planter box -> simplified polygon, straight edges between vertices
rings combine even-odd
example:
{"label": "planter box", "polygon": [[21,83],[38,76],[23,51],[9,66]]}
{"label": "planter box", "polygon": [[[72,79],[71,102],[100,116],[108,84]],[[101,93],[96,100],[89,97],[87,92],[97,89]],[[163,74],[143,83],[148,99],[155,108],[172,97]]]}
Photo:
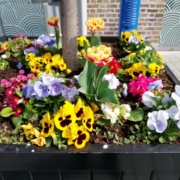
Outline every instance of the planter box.
{"label": "planter box", "polygon": [[150,145],[124,145],[120,146],[116,145],[109,145],[107,149],[103,149],[103,145],[88,145],[82,150],[75,149],[74,147],[69,147],[65,150],[59,150],[52,147],[47,149],[34,146],[16,145],[0,145],[0,166],[1,174],[0,179],[3,180],[75,180],[123,180],[179,180],[180,174],[180,145],[158,145],[154,146]]}
{"label": "planter box", "polygon": [[[32,146],[20,145],[0,145],[0,180],[180,180],[180,145],[125,145],[119,146],[114,144],[108,145],[108,149],[103,149],[103,145],[95,145],[86,145],[85,149],[79,150],[73,147],[69,147],[65,150],[59,150],[52,147],[47,149],[31,145]],[[108,42],[112,42],[117,41],[117,37],[103,37],[102,40]],[[5,37],[0,39],[1,42],[6,39]],[[169,72],[170,75],[174,73]]]}

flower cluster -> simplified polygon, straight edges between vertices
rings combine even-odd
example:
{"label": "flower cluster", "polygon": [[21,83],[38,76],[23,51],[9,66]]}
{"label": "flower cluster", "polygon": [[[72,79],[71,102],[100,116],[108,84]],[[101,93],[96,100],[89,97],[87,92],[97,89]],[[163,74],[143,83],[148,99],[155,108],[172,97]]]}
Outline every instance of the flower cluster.
{"label": "flower cluster", "polygon": [[38,75],[45,71],[48,74],[52,75],[56,75],[57,73],[65,71],[67,74],[71,73],[71,70],[67,68],[67,66],[62,57],[58,54],[52,56],[50,52],[46,53],[42,56],[40,57],[38,56],[34,56],[36,55],[32,53],[28,53],[25,57],[25,60],[28,61],[28,64],[30,68],[32,73],[34,73]]}
{"label": "flower cluster", "polygon": [[[46,138],[51,137],[55,139],[57,135],[56,135],[59,131],[62,133],[62,137],[68,139],[67,144],[70,145],[74,144],[76,148],[83,148],[90,138],[90,136],[89,132],[91,132],[93,128],[94,120],[94,114],[92,110],[89,106],[85,106],[83,101],[80,98],[75,105],[69,102],[70,101],[65,101],[64,105],[59,107],[59,111],[55,114],[54,114],[52,120],[48,111],[44,116],[42,120],[42,128],[41,133],[30,124],[26,125],[22,125],[22,127],[27,138],[29,137],[30,138],[32,143],[37,145],[42,146],[47,143],[46,142]],[[35,139],[33,138],[36,137]]]}
{"label": "flower cluster", "polygon": [[[114,46],[110,48],[110,43],[102,42],[100,37],[95,35],[96,31],[103,30],[105,22],[100,18],[91,18],[86,23],[91,33],[91,37],[88,38],[84,36],[77,37],[77,58],[79,63],[78,76],[75,71],[71,76],[71,71],[62,56],[62,49],[57,17],[51,17],[46,21],[49,25],[54,27],[55,33],[55,38],[43,34],[33,41],[25,40],[31,43],[18,49],[18,54],[21,54],[19,61],[31,74],[27,74],[24,70],[20,70],[18,75],[14,78],[1,80],[0,97],[2,101],[0,104],[0,114],[1,118],[11,117],[16,133],[21,132],[21,127],[27,140],[36,145],[48,147],[53,144],[59,148],[63,148],[69,145],[73,145],[77,148],[82,148],[90,141],[96,142],[96,138],[102,138],[102,141],[109,143],[113,142],[117,144],[132,143],[171,142],[180,137],[180,86],[176,85],[175,90],[171,95],[166,86],[160,78],[160,73],[164,67],[163,57],[155,51],[151,45],[144,36],[135,30],[131,32],[122,32],[117,42],[123,50],[121,59],[118,59],[121,52],[116,52]],[[10,41],[1,44],[1,52],[9,51]],[[16,39],[11,41],[16,45],[20,43],[17,38],[27,39],[20,34]],[[16,47],[13,44],[12,49]]]}
{"label": "flower cluster", "polygon": [[71,101],[74,101],[74,96],[79,93],[78,92],[76,88],[77,87],[74,87],[70,88],[63,84],[64,80],[63,78],[58,78],[50,75],[46,75],[46,73],[43,73],[33,84],[31,80],[30,79],[27,83],[27,84],[22,87],[22,91],[25,97],[28,98],[35,97],[36,99],[43,98],[50,96],[57,96],[61,94],[62,94],[62,96]]}
{"label": "flower cluster", "polygon": [[157,91],[161,91],[163,86],[162,83],[162,81],[157,78],[149,77],[147,77],[141,74],[141,75],[138,76],[136,80],[134,80],[129,83],[129,87],[128,89],[131,94],[132,92],[132,96],[139,96],[139,100],[141,100],[141,97],[144,92],[151,90],[154,92]]}
{"label": "flower cluster", "polygon": [[19,73],[20,74],[16,76],[18,77],[11,78],[10,81],[6,80],[7,79],[2,79],[1,82],[1,86],[6,88],[5,92],[5,96],[2,103],[1,104],[0,108],[1,110],[6,107],[10,107],[12,111],[13,116],[17,117],[22,113],[23,109],[22,103],[27,103],[27,98],[23,98],[22,94],[21,93],[22,87],[26,84],[28,80],[30,80],[34,78],[34,74],[22,75],[24,74],[24,70],[20,70]]}

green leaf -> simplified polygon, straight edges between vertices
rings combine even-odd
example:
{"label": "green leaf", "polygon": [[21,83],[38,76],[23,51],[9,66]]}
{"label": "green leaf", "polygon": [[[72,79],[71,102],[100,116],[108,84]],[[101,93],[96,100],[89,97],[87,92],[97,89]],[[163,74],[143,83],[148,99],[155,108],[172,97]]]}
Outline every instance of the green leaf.
{"label": "green leaf", "polygon": [[[55,47],[51,46],[53,47],[47,47],[46,50],[50,50],[48,51],[52,52],[53,55],[58,54],[60,54],[60,50]],[[62,55],[62,54],[61,53],[61,55]]]}
{"label": "green leaf", "polygon": [[23,97],[23,92],[17,89],[16,88],[15,92],[19,97]]}
{"label": "green leaf", "polygon": [[117,100],[115,95],[115,91],[114,91],[110,89],[105,89],[101,90],[98,92],[97,99],[98,100],[102,101],[107,102],[107,101],[115,104],[118,104],[118,100]]}
{"label": "green leaf", "polygon": [[107,124],[107,120],[103,119],[99,119],[95,122],[99,125],[103,125],[102,126],[106,124]]}
{"label": "green leaf", "polygon": [[47,137],[46,140],[46,148],[50,147],[52,143],[52,137]]}
{"label": "green leaf", "polygon": [[159,137],[159,141],[160,143],[164,143],[165,141],[163,137],[161,137],[163,136]]}
{"label": "green leaf", "polygon": [[16,44],[12,44],[11,49],[12,52],[17,52],[18,50],[16,48]]}
{"label": "green leaf", "polygon": [[91,46],[98,46],[102,44],[101,41],[100,37],[96,36],[94,36],[94,33],[91,37]]}
{"label": "green leaf", "polygon": [[3,109],[2,109],[0,113],[1,116],[4,117],[8,117],[12,115],[13,113],[14,115],[14,112],[11,107],[7,107]]}
{"label": "green leaf", "polygon": [[25,108],[22,115],[23,115],[23,118],[29,120],[29,121],[33,121],[38,119],[38,114],[31,109],[30,110],[29,106],[25,106]]}
{"label": "green leaf", "polygon": [[11,53],[9,51],[6,51],[5,54],[7,57],[8,59],[11,55]]}
{"label": "green leaf", "polygon": [[13,42],[11,38],[8,38],[8,49],[10,52],[11,47],[13,44]]}
{"label": "green leaf", "polygon": [[85,66],[87,60],[85,59],[87,58],[81,57],[83,58],[78,58],[78,62],[82,65]]}
{"label": "green leaf", "polygon": [[108,69],[108,67],[107,66],[103,66],[100,70],[98,74],[98,76],[96,82],[96,88],[98,89],[102,82],[102,80],[103,76],[107,73]]}
{"label": "green leaf", "polygon": [[135,122],[142,121],[144,117],[144,113],[142,109],[137,109],[139,110],[131,111],[130,113],[130,117],[129,115],[128,120]]}
{"label": "green leaf", "polygon": [[12,118],[12,122],[15,127],[14,133],[17,133],[18,131],[21,127],[20,124],[21,126],[22,120],[22,115],[17,116],[19,117],[14,117]]}
{"label": "green leaf", "polygon": [[157,107],[159,103],[158,99],[155,97],[150,97],[151,101],[153,105],[153,106]]}
{"label": "green leaf", "polygon": [[82,72],[78,79],[78,81],[81,87],[83,87],[83,89],[86,93],[87,94],[93,94],[93,86],[94,74],[96,69],[96,65],[93,63],[89,61],[86,61],[86,63]]}

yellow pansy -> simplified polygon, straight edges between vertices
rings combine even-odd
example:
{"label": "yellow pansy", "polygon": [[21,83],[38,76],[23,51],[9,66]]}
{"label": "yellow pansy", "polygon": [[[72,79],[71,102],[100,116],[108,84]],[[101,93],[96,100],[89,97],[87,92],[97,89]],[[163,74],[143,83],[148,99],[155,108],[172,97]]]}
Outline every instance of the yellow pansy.
{"label": "yellow pansy", "polygon": [[71,69],[66,69],[66,74],[69,74],[73,71]]}
{"label": "yellow pansy", "polygon": [[65,63],[59,63],[59,69],[62,71],[66,70],[67,66]]}
{"label": "yellow pansy", "polygon": [[46,144],[46,140],[43,136],[39,136],[35,139],[31,140],[31,143],[34,144],[39,145],[37,146],[42,146]]}
{"label": "yellow pansy", "polygon": [[132,35],[132,33],[128,31],[124,31],[126,32],[122,32],[121,35],[121,40],[125,41],[127,44],[129,41],[129,39]]}
{"label": "yellow pansy", "polygon": [[79,98],[76,104],[74,109],[77,119],[77,120],[81,120],[84,116],[85,106],[83,101]]}
{"label": "yellow pansy", "polygon": [[150,76],[154,76],[154,77],[158,75],[160,71],[161,67],[155,63],[150,63],[148,66],[148,72],[152,75]]}
{"label": "yellow pansy", "polygon": [[54,129],[54,121],[52,120],[50,120],[50,115],[48,111],[44,116],[42,120],[42,129],[41,134],[43,137],[47,137],[51,135],[53,133]]}
{"label": "yellow pansy", "polygon": [[43,60],[44,63],[47,64],[49,64],[47,63],[51,60],[51,56],[52,57],[50,52],[46,53],[42,56]]}
{"label": "yellow pansy", "polygon": [[134,30],[132,31],[133,35],[137,35],[138,34],[137,31],[138,30]]}
{"label": "yellow pansy", "polygon": [[36,65],[37,64],[41,66],[43,66],[44,62],[43,58],[41,57],[37,57],[33,58],[33,59]]}
{"label": "yellow pansy", "polygon": [[86,23],[87,26],[92,33],[93,33],[98,30],[102,30],[104,27],[105,22],[104,21],[102,18],[92,18],[88,19],[88,21]]}
{"label": "yellow pansy", "polygon": [[54,119],[56,128],[60,130],[64,130],[68,128],[68,127],[73,125],[74,124],[76,119],[76,115],[74,111],[74,105],[69,102],[70,101],[65,101],[65,103],[62,107],[61,105],[59,112],[54,115]]}
{"label": "yellow pansy", "polygon": [[31,61],[35,56],[35,54],[33,53],[28,53],[25,57],[26,62],[27,61]]}
{"label": "yellow pansy", "polygon": [[92,103],[90,104],[93,111],[94,112],[98,111],[99,109],[99,107],[94,103]]}
{"label": "yellow pansy", "polygon": [[76,148],[80,149],[84,147],[87,142],[89,141],[90,137],[89,133],[86,130],[83,126],[80,126],[80,128],[77,124],[73,124],[75,125],[65,133],[63,134],[64,136],[62,137],[69,138],[68,141],[68,145],[70,145],[74,144]]}
{"label": "yellow pansy", "polygon": [[94,114],[92,110],[89,106],[86,106],[85,108],[84,115],[85,115],[82,122],[83,122],[83,127],[89,131],[91,132],[93,130],[94,118]]}
{"label": "yellow pansy", "polygon": [[137,39],[143,43],[144,42],[143,37],[143,35],[142,34],[138,34],[136,37]]}
{"label": "yellow pansy", "polygon": [[81,47],[84,47],[84,43],[86,42],[87,46],[90,46],[89,40],[85,37],[87,36],[79,36],[81,37],[77,37],[77,45]]}
{"label": "yellow pansy", "polygon": [[28,125],[21,125],[21,126],[23,129],[24,133],[27,139],[28,137],[33,138],[34,136],[37,137],[38,137],[40,133],[39,132],[38,130],[33,127],[31,123],[26,124]]}

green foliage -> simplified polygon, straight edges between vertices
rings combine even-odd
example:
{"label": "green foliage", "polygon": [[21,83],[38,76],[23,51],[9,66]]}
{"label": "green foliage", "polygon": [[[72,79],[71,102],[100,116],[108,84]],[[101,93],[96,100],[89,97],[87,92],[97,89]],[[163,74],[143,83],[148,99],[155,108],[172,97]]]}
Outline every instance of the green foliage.
{"label": "green foliage", "polygon": [[0,116],[5,117],[3,118],[7,117],[12,116],[10,115],[14,114],[14,112],[11,107],[6,107],[2,109],[0,113]]}
{"label": "green foliage", "polygon": [[140,108],[134,111],[131,111],[130,113],[130,117],[129,115],[128,120],[135,122],[142,121],[144,117],[144,113],[142,109]]}
{"label": "green foliage", "polygon": [[3,59],[1,59],[0,62],[0,70],[4,70],[8,68],[9,68],[9,62]]}
{"label": "green foliage", "polygon": [[102,78],[107,72],[108,68],[105,66],[104,66],[101,68],[98,67],[93,63],[89,61],[87,61],[82,72],[79,77],[78,80],[80,86],[79,91],[80,92],[85,95],[88,101],[91,102],[99,101],[102,102],[110,102],[116,104],[118,104],[118,102],[115,91],[108,88],[108,81],[106,81],[102,82]]}

